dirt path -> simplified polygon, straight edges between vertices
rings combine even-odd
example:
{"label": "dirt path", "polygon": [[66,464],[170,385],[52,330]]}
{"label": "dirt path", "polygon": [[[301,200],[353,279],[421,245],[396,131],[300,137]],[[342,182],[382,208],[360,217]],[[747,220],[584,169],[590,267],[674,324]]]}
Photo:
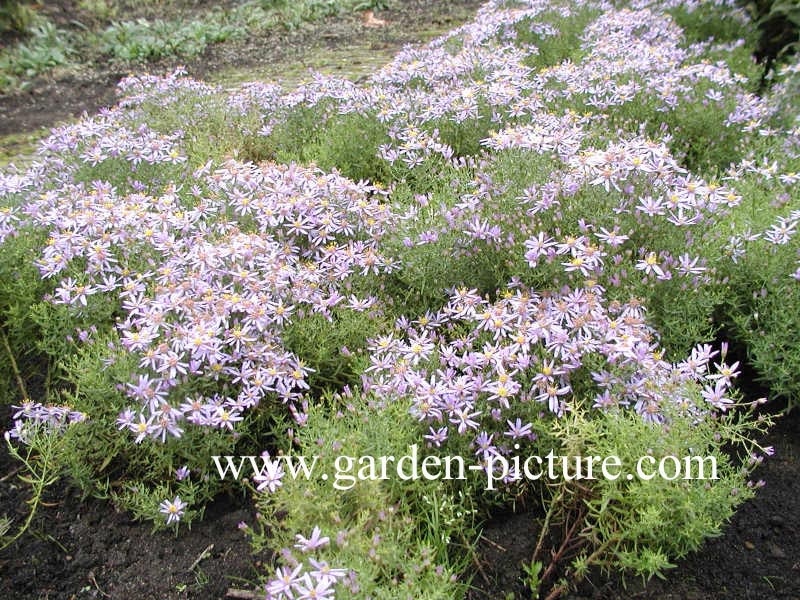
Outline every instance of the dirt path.
{"label": "dirt path", "polygon": [[[146,70],[152,73],[165,73],[182,64],[186,66],[190,75],[207,81],[228,84],[257,79],[278,79],[289,83],[299,80],[309,68],[356,77],[386,62],[405,44],[424,42],[470,18],[481,2],[474,0],[441,0],[433,2],[422,0],[399,0],[377,15],[387,25],[378,27],[367,27],[361,14],[351,14],[307,24],[294,31],[275,30],[247,38],[210,46],[201,56],[188,61],[175,58],[148,65]],[[51,126],[86,112],[90,113],[115,102],[115,84],[129,72],[98,62],[78,72],[37,79],[26,92],[0,97],[0,136],[18,135]],[[0,147],[16,142],[0,139]]]}

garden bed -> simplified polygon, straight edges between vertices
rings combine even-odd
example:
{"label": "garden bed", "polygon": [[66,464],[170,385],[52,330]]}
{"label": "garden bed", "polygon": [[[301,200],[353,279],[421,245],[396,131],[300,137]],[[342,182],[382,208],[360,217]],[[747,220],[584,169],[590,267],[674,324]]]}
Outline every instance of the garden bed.
{"label": "garden bed", "polygon": [[[239,498],[221,498],[207,509],[205,518],[177,537],[167,532],[152,534],[149,526],[135,522],[107,502],[81,498],[79,493],[62,485],[50,490],[47,500],[53,506],[44,507],[28,535],[0,554],[0,567],[6,574],[0,592],[18,600],[104,598],[140,598],[149,600],[222,599],[229,589],[246,589],[257,574],[258,564],[266,557],[251,553],[248,541],[236,525],[253,520],[253,510]],[[765,442],[775,447],[775,455],[758,473],[768,484],[737,512],[721,537],[707,541],[702,549],[682,561],[662,579],[651,580],[646,586],[633,577],[624,588],[619,580],[594,577],[568,598],[572,600],[597,599],[685,600],[713,598],[738,599],[762,598],[789,599],[800,597],[800,435],[800,413],[795,412],[778,423]],[[530,559],[537,531],[533,515],[524,512],[497,516],[483,528],[478,557],[483,573],[475,575],[469,598],[476,600],[505,600],[511,592],[525,599],[526,591],[521,581],[521,565]],[[23,503],[28,492],[8,478],[0,486],[0,512],[24,517]],[[3,453],[2,471],[5,475],[18,466]],[[211,543],[215,545],[195,567],[190,569]]]}
{"label": "garden bed", "polygon": [[[636,1],[613,7],[594,0],[493,0],[481,5],[475,18],[421,46],[405,46],[383,67],[350,53],[361,64],[342,78],[334,50],[361,36],[358,48],[391,50],[423,23],[471,3],[415,4],[362,16],[316,0],[302,5],[287,49],[270,32],[267,56],[237,7],[208,16],[206,5],[174,6],[198,15],[189,29],[180,27],[175,53],[200,57],[190,78],[157,37],[137,46],[144,23],[108,27],[97,40],[132,35],[114,54],[145,52],[159,73],[130,75],[118,84],[116,105],[57,127],[39,143],[38,152],[0,174],[0,379],[9,429],[0,469],[0,566],[13,574],[2,582],[11,597],[300,598],[624,598],[792,598],[798,596],[798,421],[800,309],[800,114],[800,63],[788,59],[769,72],[753,60],[758,32],[749,15],[731,2]],[[24,129],[30,112],[12,95],[10,131]],[[39,90],[96,78],[101,63],[88,61],[90,79],[57,79]],[[328,70],[300,78],[287,57]],[[324,8],[342,19],[317,18]]]}

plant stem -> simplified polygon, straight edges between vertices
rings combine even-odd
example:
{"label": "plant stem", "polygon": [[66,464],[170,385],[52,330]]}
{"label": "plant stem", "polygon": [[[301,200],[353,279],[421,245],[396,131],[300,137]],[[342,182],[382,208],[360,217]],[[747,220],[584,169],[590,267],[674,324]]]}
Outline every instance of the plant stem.
{"label": "plant stem", "polygon": [[532,564],[537,561],[543,545],[545,537],[549,529],[550,522],[554,512],[559,505],[560,502],[563,495],[563,486],[559,491],[558,495],[551,501],[541,530],[537,542],[531,561]]}
{"label": "plant stem", "polygon": [[0,328],[0,338],[1,338],[9,360],[14,375],[22,396],[23,402],[29,402],[29,397],[24,382],[22,378],[12,351],[6,335],[4,331]]}
{"label": "plant stem", "polygon": [[40,455],[42,463],[41,468],[38,473],[32,464],[31,451],[29,447],[27,459],[23,458],[9,442],[7,442],[10,454],[22,461],[29,471],[32,477],[29,480],[32,488],[33,494],[32,498],[27,502],[30,506],[30,510],[25,522],[13,537],[3,539],[0,543],[0,550],[4,549],[21,537],[24,532],[28,529],[37,511],[43,495],[44,489],[54,481],[48,474],[50,454],[53,450],[48,440],[48,447],[43,450]]}
{"label": "plant stem", "polygon": [[581,523],[584,517],[584,513],[581,509],[578,513],[577,517],[567,530],[563,540],[558,549],[553,555],[547,567],[539,580],[543,583],[549,579],[555,570],[560,560],[561,561],[570,545],[574,541],[573,537],[575,534],[577,528]]}

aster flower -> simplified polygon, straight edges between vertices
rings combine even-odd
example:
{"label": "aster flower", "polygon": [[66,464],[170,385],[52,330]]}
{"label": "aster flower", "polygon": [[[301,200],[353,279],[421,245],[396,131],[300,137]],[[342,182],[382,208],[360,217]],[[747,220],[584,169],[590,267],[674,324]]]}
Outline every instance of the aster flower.
{"label": "aster flower", "polygon": [[296,600],[324,600],[334,598],[334,590],[332,583],[328,577],[324,577],[321,579],[315,579],[310,574],[306,573],[293,585],[293,589],[296,594]]}
{"label": "aster flower", "polygon": [[504,435],[513,439],[518,439],[532,436],[532,425],[529,423],[523,424],[521,419],[517,418],[514,422],[508,420],[507,422],[509,429],[504,434]]}
{"label": "aster flower", "polygon": [[651,252],[646,255],[644,259],[637,262],[635,268],[642,271],[647,275],[653,274],[660,277],[664,277],[664,271],[660,265],[657,255],[653,252]]}
{"label": "aster flower", "polygon": [[176,496],[173,501],[165,500],[160,504],[160,512],[166,516],[166,521],[167,525],[178,522],[184,514],[184,509],[188,506],[185,502],[181,501],[180,497]]}
{"label": "aster flower", "polygon": [[447,440],[448,432],[447,427],[442,427],[435,430],[432,426],[429,430],[429,433],[424,435],[424,439],[428,440],[432,445],[438,448]]}
{"label": "aster flower", "polygon": [[556,245],[555,241],[549,237],[545,237],[544,233],[540,232],[537,236],[526,241],[525,246],[527,250],[525,254],[525,258],[528,262],[530,266],[535,267],[542,256],[547,254],[547,250]]}
{"label": "aster flower", "polygon": [[301,573],[303,569],[303,564],[298,564],[291,570],[284,567],[279,567],[272,578],[266,586],[267,593],[277,598],[284,597],[289,599],[293,599],[293,593],[294,585],[299,582]]}
{"label": "aster flower", "polygon": [[324,537],[319,527],[315,526],[312,531],[311,535],[308,539],[299,533],[295,537],[297,541],[295,547],[306,553],[329,544],[330,540],[328,537]]}
{"label": "aster flower", "polygon": [[313,570],[308,571],[310,576],[320,582],[325,581],[331,585],[334,585],[337,581],[346,577],[347,575],[347,569],[333,568],[325,561],[318,561],[310,557],[308,561]]}
{"label": "aster flower", "polygon": [[279,460],[263,460],[264,465],[260,473],[259,473],[252,478],[257,485],[256,489],[263,492],[265,489],[270,493],[274,493],[278,488],[282,486],[282,479],[284,475],[284,471]]}
{"label": "aster flower", "polygon": [[719,410],[726,411],[729,406],[733,404],[733,400],[725,396],[728,390],[728,383],[722,378],[717,380],[714,386],[706,386],[701,392],[702,397],[710,404]]}

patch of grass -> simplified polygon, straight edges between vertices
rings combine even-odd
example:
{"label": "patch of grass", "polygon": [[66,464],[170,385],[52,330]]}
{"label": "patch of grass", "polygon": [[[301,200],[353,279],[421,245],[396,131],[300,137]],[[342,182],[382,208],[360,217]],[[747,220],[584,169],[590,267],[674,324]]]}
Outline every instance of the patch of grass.
{"label": "patch of grass", "polygon": [[4,168],[13,163],[18,167],[23,168],[31,161],[36,149],[38,142],[48,134],[48,130],[44,128],[32,132],[20,133],[0,136],[0,168]]}
{"label": "patch of grass", "polygon": [[107,0],[80,0],[78,6],[81,10],[90,15],[95,19],[102,21],[107,21],[115,18],[118,12],[118,6],[113,1]]}
{"label": "patch of grass", "polygon": [[381,0],[256,0],[244,5],[237,11],[241,16],[259,29],[270,29],[277,26],[281,26],[287,29],[297,29],[305,22],[310,22],[347,13],[368,10],[381,10],[388,7],[389,2]]}

